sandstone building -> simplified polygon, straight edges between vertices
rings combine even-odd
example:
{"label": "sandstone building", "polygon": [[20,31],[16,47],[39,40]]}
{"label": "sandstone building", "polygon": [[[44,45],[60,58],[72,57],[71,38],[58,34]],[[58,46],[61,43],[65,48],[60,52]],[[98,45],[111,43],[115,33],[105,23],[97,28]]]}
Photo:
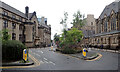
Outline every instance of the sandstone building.
{"label": "sandstone building", "polygon": [[94,36],[90,38],[90,43],[88,44],[94,47],[105,48],[114,49],[118,48],[116,49],[120,48],[120,1],[116,1],[114,2],[113,2],[105,7],[105,8],[101,14],[97,20],[96,18],[96,33],[97,34],[93,35]]}
{"label": "sandstone building", "polygon": [[51,26],[49,25],[47,25],[47,18],[41,17],[43,18],[38,18],[39,23],[38,32],[39,32],[38,35],[40,37],[40,41],[39,45],[42,46],[46,47],[44,46],[50,46],[51,44]]}
{"label": "sandstone building", "polygon": [[84,36],[82,41],[81,41],[83,46],[88,45],[89,45],[90,40],[89,39],[91,36],[95,34],[95,26],[96,24],[94,16],[95,15],[89,14],[88,13],[87,18],[85,18],[84,22],[85,20],[84,24],[86,24],[82,27],[81,31],[82,29]]}
{"label": "sandstone building", "polygon": [[[50,43],[51,37],[51,27],[50,27],[45,24],[48,27],[46,28],[45,26],[44,33],[43,33],[38,29],[43,26],[39,25],[39,23],[35,10],[33,13],[29,13],[29,7],[25,7],[25,13],[22,12],[12,7],[5,3],[0,1],[0,30],[4,29],[8,29],[10,31],[7,33],[11,35],[11,40],[18,40],[25,44],[28,47],[32,47],[39,46],[43,38],[39,38],[41,37],[40,35],[41,33],[44,34],[45,40],[44,40],[48,46]],[[50,30],[50,31],[46,31],[49,30]]]}

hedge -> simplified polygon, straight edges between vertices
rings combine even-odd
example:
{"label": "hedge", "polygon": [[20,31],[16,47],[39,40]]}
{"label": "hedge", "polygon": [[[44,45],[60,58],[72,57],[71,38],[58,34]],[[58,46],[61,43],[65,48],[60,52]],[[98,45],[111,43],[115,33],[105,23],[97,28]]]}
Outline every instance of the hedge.
{"label": "hedge", "polygon": [[20,41],[13,40],[9,40],[7,41],[3,41],[2,46],[2,60],[9,60],[7,61],[11,60],[9,61],[14,60],[21,60],[23,57],[23,50],[26,49],[25,45],[20,42]]}

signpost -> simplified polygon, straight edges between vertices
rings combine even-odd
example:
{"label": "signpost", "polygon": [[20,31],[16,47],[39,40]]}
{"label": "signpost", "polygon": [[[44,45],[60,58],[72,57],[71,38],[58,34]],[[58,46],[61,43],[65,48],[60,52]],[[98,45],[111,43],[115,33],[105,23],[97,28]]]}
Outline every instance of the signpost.
{"label": "signpost", "polygon": [[24,61],[27,61],[27,50],[25,48],[23,51],[23,57]]}
{"label": "signpost", "polygon": [[86,57],[86,50],[84,48],[82,53],[83,57]]}

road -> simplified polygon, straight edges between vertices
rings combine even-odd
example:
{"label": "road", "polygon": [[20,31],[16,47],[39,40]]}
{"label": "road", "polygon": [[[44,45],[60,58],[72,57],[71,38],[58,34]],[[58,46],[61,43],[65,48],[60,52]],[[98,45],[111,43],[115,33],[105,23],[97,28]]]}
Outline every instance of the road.
{"label": "road", "polygon": [[37,60],[41,63],[40,64],[39,66],[24,68],[18,68],[2,69],[5,70],[117,70],[118,68],[118,55],[117,53],[105,52],[93,50],[94,51],[99,53],[102,54],[102,58],[99,59],[95,61],[87,61],[80,59],[75,58],[67,55],[62,54],[52,51],[50,51],[50,48],[38,48],[36,49],[30,49],[29,51],[30,55],[31,55]]}

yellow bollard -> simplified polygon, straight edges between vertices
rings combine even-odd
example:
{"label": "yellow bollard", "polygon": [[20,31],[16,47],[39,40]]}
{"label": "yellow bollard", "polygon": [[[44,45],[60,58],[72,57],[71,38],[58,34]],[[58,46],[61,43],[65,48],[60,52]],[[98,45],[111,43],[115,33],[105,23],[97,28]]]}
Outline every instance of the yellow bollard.
{"label": "yellow bollard", "polygon": [[83,49],[82,54],[85,58],[86,56],[86,51],[87,50]]}
{"label": "yellow bollard", "polygon": [[25,48],[23,51],[23,58],[26,62],[27,60],[27,50]]}

